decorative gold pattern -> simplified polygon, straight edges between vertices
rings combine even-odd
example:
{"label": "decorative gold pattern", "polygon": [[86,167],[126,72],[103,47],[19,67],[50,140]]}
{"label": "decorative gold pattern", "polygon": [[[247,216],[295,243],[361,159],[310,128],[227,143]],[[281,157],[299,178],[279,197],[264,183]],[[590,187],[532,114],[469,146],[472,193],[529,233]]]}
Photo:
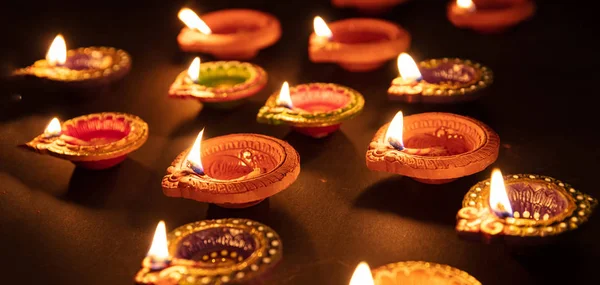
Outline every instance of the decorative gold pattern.
{"label": "decorative gold pattern", "polygon": [[58,67],[49,65],[45,59],[36,61],[33,65],[28,67],[19,69],[13,72],[13,75],[30,75],[55,81],[72,82],[80,82],[102,78],[116,78],[120,77],[129,71],[131,64],[131,60],[129,54],[123,50],[112,48],[114,47],[85,47],[67,51],[67,58],[82,54],[90,56],[100,56],[105,59],[102,67],[77,70],[71,69],[64,67]]}
{"label": "decorative gold pattern", "polygon": [[254,134],[233,134],[209,139],[202,142],[202,157],[223,152],[230,152],[234,151],[249,152],[258,151],[277,162],[276,166],[269,171],[255,176],[229,180],[222,180],[213,178],[206,175],[198,175],[186,165],[186,160],[189,149],[181,153],[167,170],[167,174],[162,181],[163,192],[168,196],[188,198],[203,202],[241,204],[258,201],[282,191],[295,181],[300,171],[300,156],[293,147],[284,141],[269,136]]}
{"label": "decorative gold pattern", "polygon": [[279,92],[272,94],[268,99],[265,105],[259,111],[257,118],[257,122],[277,125],[282,124],[286,124],[297,127],[324,127],[338,124],[359,114],[362,110],[364,106],[364,98],[360,93],[347,87],[331,83],[311,83],[290,87],[290,94],[305,90],[326,89],[345,95],[349,97],[349,103],[342,107],[328,112],[310,112],[299,109],[291,109],[284,107],[278,106],[276,102]]}
{"label": "decorative gold pattern", "polygon": [[399,77],[394,80],[387,92],[395,98],[400,98],[404,96],[411,96],[420,95],[423,97],[414,101],[434,101],[442,99],[446,96],[448,100],[459,100],[467,95],[472,94],[492,84],[493,80],[493,73],[489,68],[471,60],[465,60],[457,58],[443,58],[439,59],[431,59],[419,62],[419,68],[422,69],[426,68],[431,69],[441,64],[450,63],[472,67],[475,71],[475,78],[467,84],[454,84],[444,83],[436,84],[427,82],[422,80],[414,86],[408,87],[404,85],[404,81]]}
{"label": "decorative gold pattern", "polygon": [[429,129],[434,130],[442,127],[455,130],[463,136],[473,147],[470,151],[456,155],[442,156],[428,156],[416,155],[403,151],[399,151],[384,141],[389,123],[379,129],[370,143],[366,156],[367,166],[372,170],[389,172],[417,178],[430,179],[445,179],[463,177],[483,170],[497,159],[500,141],[499,136],[489,127],[481,122],[471,118],[449,113],[423,113],[404,117],[404,133],[409,134],[413,131],[421,129]]}
{"label": "decorative gold pattern", "polygon": [[420,284],[433,284],[472,285],[482,285],[478,280],[466,272],[450,266],[435,263],[419,261],[408,261],[384,265],[373,270],[373,275],[375,284],[382,285]]}
{"label": "decorative gold pattern", "polygon": [[168,94],[173,97],[188,98],[194,98],[204,102],[220,102],[238,100],[253,95],[265,86],[268,79],[267,73],[259,66],[250,63],[234,61],[217,61],[215,62],[203,62],[200,66],[200,74],[214,72],[220,69],[223,70],[234,69],[243,71],[249,74],[248,78],[242,83],[236,84],[232,86],[222,87],[210,87],[192,82],[187,73],[187,70],[179,74],[175,81],[171,86]]}
{"label": "decorative gold pattern", "polygon": [[516,175],[506,175],[504,179],[507,186],[514,183],[536,183],[548,185],[563,196],[568,199],[568,206],[563,213],[554,218],[537,220],[510,217],[501,219],[490,210],[489,203],[490,179],[477,183],[467,193],[463,201],[463,207],[458,213],[456,231],[463,233],[479,233],[486,237],[499,235],[525,237],[540,237],[557,235],[564,232],[576,229],[588,220],[598,202],[595,198],[576,190],[572,186],[551,177],[529,174],[520,174]]}
{"label": "decorative gold pattern", "polygon": [[146,141],[148,137],[148,125],[140,118],[130,114],[111,112],[98,113],[81,116],[63,122],[62,129],[64,130],[70,127],[75,127],[82,122],[90,120],[99,120],[104,122],[101,126],[112,130],[115,126],[111,120],[123,120],[129,127],[129,133],[121,139],[113,142],[99,145],[78,145],[69,143],[58,136],[47,138],[42,134],[26,144],[30,148],[42,154],[49,154],[53,156],[72,161],[96,161],[109,159],[119,157],[131,152],[142,146]]}
{"label": "decorative gold pattern", "polygon": [[182,239],[201,231],[212,228],[230,228],[249,233],[254,239],[258,246],[249,257],[231,265],[209,267],[203,267],[201,262],[173,257],[170,266],[160,271],[153,271],[148,267],[148,257],[142,263],[142,269],[135,275],[135,282],[139,284],[155,284],[160,281],[170,280],[169,284],[188,285],[218,285],[230,283],[242,283],[254,280],[273,268],[282,259],[282,243],[280,237],[274,230],[263,224],[251,220],[230,218],[231,219],[208,220],[187,224],[177,228],[168,234],[169,251],[171,256],[175,256],[182,245]]}

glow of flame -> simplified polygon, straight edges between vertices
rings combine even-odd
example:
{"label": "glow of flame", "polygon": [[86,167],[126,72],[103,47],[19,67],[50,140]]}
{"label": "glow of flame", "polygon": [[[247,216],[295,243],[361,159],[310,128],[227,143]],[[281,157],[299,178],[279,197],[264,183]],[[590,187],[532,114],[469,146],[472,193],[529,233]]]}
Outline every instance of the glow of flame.
{"label": "glow of flame", "polygon": [[331,38],[332,36],[332,32],[329,28],[325,21],[319,16],[315,16],[313,23],[315,34],[320,37],[324,37]]}
{"label": "glow of flame", "polygon": [[492,172],[490,186],[490,195],[489,202],[492,209],[496,215],[503,217],[507,216],[512,217],[512,209],[505,186],[503,177],[501,171],[498,169],[494,169]]}
{"label": "glow of flame", "polygon": [[198,80],[200,71],[200,66],[201,62],[199,57],[195,57],[191,64],[190,65],[187,71],[187,73],[190,79],[195,82]]}
{"label": "glow of flame", "polygon": [[58,34],[53,41],[46,55],[46,59],[49,65],[61,65],[65,63],[67,58],[67,50],[65,41],[62,35]]}
{"label": "glow of flame", "polygon": [[350,281],[349,285],[375,285],[369,265],[365,262],[361,262],[356,268],[354,272]]}
{"label": "glow of flame", "polygon": [[53,118],[47,126],[44,132],[45,135],[48,136],[55,136],[60,135],[60,134],[62,130],[61,125],[59,120],[55,117],[56,118]]}
{"label": "glow of flame", "polygon": [[164,260],[169,258],[168,246],[167,245],[166,227],[164,221],[160,221],[157,226],[155,232],[151,246],[146,256],[156,260]]}
{"label": "glow of flame", "polygon": [[401,150],[404,148],[403,141],[403,115],[402,111],[398,111],[388,127],[385,137],[384,141],[390,144],[397,149]]}
{"label": "glow of flame", "polygon": [[456,3],[457,6],[462,9],[469,11],[474,11],[475,9],[475,5],[472,0],[457,0]]}
{"label": "glow of flame", "polygon": [[211,29],[209,28],[205,22],[201,20],[199,16],[192,10],[188,8],[183,8],[178,12],[178,17],[188,28],[197,30],[204,34],[208,35],[212,33]]}
{"label": "glow of flame", "polygon": [[279,106],[286,107],[292,110],[293,106],[293,105],[290,93],[289,86],[288,82],[287,81],[283,83],[283,84],[278,97],[277,96],[276,104]]}
{"label": "glow of flame", "polygon": [[422,77],[417,65],[411,56],[406,53],[402,53],[398,56],[397,63],[398,69],[401,77],[406,80],[420,80]]}
{"label": "glow of flame", "polygon": [[189,163],[194,171],[195,172],[199,174],[204,174],[204,171],[201,159],[201,142],[204,130],[203,128],[202,130],[197,137],[191,149],[188,154],[186,159]]}

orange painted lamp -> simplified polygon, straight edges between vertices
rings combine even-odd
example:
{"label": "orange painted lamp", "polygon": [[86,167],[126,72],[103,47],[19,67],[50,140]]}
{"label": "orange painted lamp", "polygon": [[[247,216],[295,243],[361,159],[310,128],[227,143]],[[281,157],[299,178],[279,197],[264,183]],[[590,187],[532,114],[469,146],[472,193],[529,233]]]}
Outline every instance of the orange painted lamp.
{"label": "orange painted lamp", "polygon": [[355,8],[366,14],[379,14],[387,11],[393,7],[397,5],[409,1],[407,0],[331,0],[332,4],[337,7],[342,8]]}
{"label": "orange painted lamp", "polygon": [[201,20],[195,12],[187,8],[182,8],[177,16],[186,26],[180,33],[177,39],[181,50],[188,52],[200,52],[210,54],[220,59],[231,60],[247,60],[255,57],[259,51],[276,43],[281,36],[281,29],[279,20],[270,14],[259,11],[246,9],[227,9],[204,14]]}
{"label": "orange painted lamp", "polygon": [[349,285],[394,285],[417,284],[446,285],[481,285],[480,282],[468,273],[450,266],[428,262],[418,261],[407,261],[388,264],[371,270],[366,262],[361,262],[357,267],[350,281]]}
{"label": "orange painted lamp", "polygon": [[394,58],[400,53],[405,51],[410,47],[411,38],[408,32],[394,23],[378,19],[364,18],[355,18],[338,21],[327,25],[321,17],[314,17],[314,33],[310,35],[308,52],[311,62],[322,63],[328,62],[338,64],[344,69],[355,72],[371,71],[380,67],[387,61]]}
{"label": "orange painted lamp", "polygon": [[501,32],[526,20],[534,15],[536,7],[534,1],[528,0],[482,0],[478,1],[466,0],[457,0],[449,3],[447,10],[447,16],[451,23],[460,28],[468,28],[483,33],[490,33]]}

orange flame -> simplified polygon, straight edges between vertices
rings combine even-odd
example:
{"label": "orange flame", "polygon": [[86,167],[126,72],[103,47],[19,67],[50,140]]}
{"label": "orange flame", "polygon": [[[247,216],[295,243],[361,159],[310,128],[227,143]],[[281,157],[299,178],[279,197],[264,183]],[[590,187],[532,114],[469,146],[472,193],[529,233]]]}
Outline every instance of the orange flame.
{"label": "orange flame", "polygon": [[201,159],[201,142],[204,130],[203,128],[202,130],[197,137],[193,145],[188,154],[186,159],[193,171],[199,174],[204,174],[204,170]]}
{"label": "orange flame", "polygon": [[421,80],[422,76],[417,65],[411,56],[406,53],[402,53],[398,56],[397,63],[398,69],[400,74],[403,79],[408,80]]}
{"label": "orange flame", "polygon": [[276,104],[279,106],[286,107],[290,109],[294,108],[293,107],[293,103],[290,94],[289,85],[287,81],[283,83],[283,84],[278,97],[277,96]]}
{"label": "orange flame", "polygon": [[58,34],[53,41],[46,55],[46,59],[49,65],[61,65],[65,63],[67,58],[67,50],[65,41],[62,35]]}
{"label": "orange flame", "polygon": [[470,12],[475,11],[476,7],[472,0],[457,0],[456,3],[457,6],[462,9],[466,10]]}
{"label": "orange flame", "polygon": [[44,132],[44,135],[47,136],[56,136],[61,134],[62,128],[59,120],[55,117],[56,118],[53,118],[47,126]]}
{"label": "orange flame", "polygon": [[201,20],[199,16],[192,10],[188,8],[183,8],[178,12],[178,17],[188,28],[197,30],[204,34],[208,35],[212,33],[212,31],[205,22]]}
{"label": "orange flame", "polygon": [[512,209],[505,186],[503,177],[501,171],[498,169],[494,169],[492,172],[490,186],[490,192],[489,203],[491,208],[497,216],[505,217],[507,216],[512,217]]}
{"label": "orange flame", "polygon": [[384,142],[390,144],[397,149],[401,150],[404,148],[403,141],[403,115],[402,111],[398,111],[388,127],[384,140]]}
{"label": "orange flame", "polygon": [[326,23],[319,15],[314,18],[313,25],[315,33],[317,36],[331,38],[332,36],[332,32]]}
{"label": "orange flame", "polygon": [[169,258],[168,246],[167,245],[166,227],[164,221],[160,221],[157,226],[153,239],[151,246],[146,256],[156,260],[164,260]]}
{"label": "orange flame", "polygon": [[375,285],[369,265],[365,262],[360,262],[358,266],[356,268],[353,274],[350,282],[349,285]]}
{"label": "orange flame", "polygon": [[200,66],[201,62],[199,57],[195,57],[191,64],[190,65],[187,71],[187,73],[190,79],[195,82],[198,80],[200,71]]}

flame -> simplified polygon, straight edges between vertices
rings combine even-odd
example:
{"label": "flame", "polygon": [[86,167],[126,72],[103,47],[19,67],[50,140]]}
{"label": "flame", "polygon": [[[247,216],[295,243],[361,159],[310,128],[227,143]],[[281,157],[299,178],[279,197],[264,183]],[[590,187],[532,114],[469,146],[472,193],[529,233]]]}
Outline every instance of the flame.
{"label": "flame", "polygon": [[169,259],[169,254],[167,244],[166,227],[164,221],[160,221],[157,226],[155,232],[151,246],[147,254],[147,256],[153,259],[160,260]]}
{"label": "flame", "polygon": [[475,4],[471,1],[473,0],[457,0],[456,3],[457,6],[462,9],[469,11],[474,11],[476,7],[475,8]]}
{"label": "flame", "polygon": [[201,62],[199,57],[195,57],[191,64],[190,65],[187,71],[187,73],[190,79],[195,82],[198,80],[200,71],[200,62]]}
{"label": "flame", "polygon": [[397,149],[401,150],[404,148],[403,141],[403,115],[402,111],[398,111],[388,127],[385,137],[384,142],[389,143]]}
{"label": "flame", "polygon": [[490,195],[489,202],[492,209],[496,215],[503,217],[507,216],[512,217],[512,213],[513,213],[510,201],[509,200],[505,186],[503,177],[501,171],[498,169],[494,169],[491,176]]}
{"label": "flame", "polygon": [[201,20],[199,16],[192,10],[188,8],[183,8],[178,12],[178,17],[188,28],[197,30],[204,34],[208,35],[212,33],[211,29],[209,28],[205,22]]}
{"label": "flame", "polygon": [[293,109],[293,105],[290,94],[289,85],[287,81],[283,83],[283,84],[278,97],[277,96],[276,104],[279,106],[288,107],[286,108]]}
{"label": "flame", "polygon": [[406,80],[420,80],[422,77],[417,65],[411,56],[406,53],[402,53],[398,56],[397,63],[399,72],[401,77]]}
{"label": "flame", "polygon": [[315,33],[317,36],[331,38],[332,36],[332,32],[329,28],[325,21],[319,16],[315,16],[313,23]]}
{"label": "flame", "polygon": [[46,55],[47,62],[51,65],[61,65],[66,62],[67,54],[67,50],[65,41],[62,35],[58,34],[53,41]]}
{"label": "flame", "polygon": [[201,142],[204,130],[203,128],[202,130],[197,137],[186,159],[189,163],[192,169],[195,172],[199,174],[204,174],[204,171],[201,159]]}
{"label": "flame", "polygon": [[56,118],[53,118],[47,126],[44,132],[45,135],[48,136],[55,136],[60,134],[62,130],[61,125],[59,120],[55,117]]}
{"label": "flame", "polygon": [[366,262],[360,262],[358,266],[356,268],[354,272],[350,281],[349,285],[375,285],[370,268]]}

